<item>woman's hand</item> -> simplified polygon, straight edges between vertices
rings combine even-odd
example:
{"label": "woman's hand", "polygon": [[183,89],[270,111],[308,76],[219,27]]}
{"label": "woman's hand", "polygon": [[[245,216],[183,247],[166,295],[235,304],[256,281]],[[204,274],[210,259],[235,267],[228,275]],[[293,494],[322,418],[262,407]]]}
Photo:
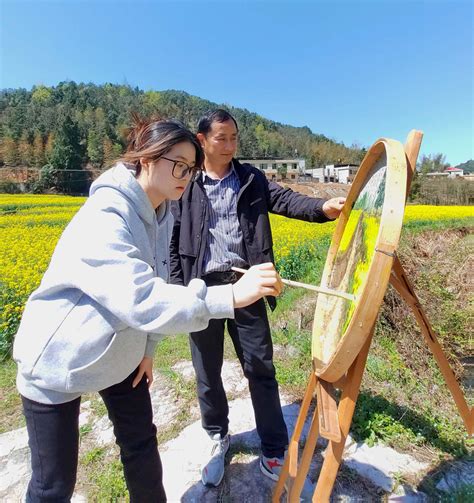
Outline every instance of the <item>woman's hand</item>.
{"label": "woman's hand", "polygon": [[326,216],[331,219],[334,219],[338,217],[344,205],[346,198],[344,197],[336,197],[328,200],[324,203],[322,209]]}
{"label": "woman's hand", "polygon": [[144,375],[146,375],[149,389],[153,381],[153,374],[152,370],[153,366],[153,358],[145,356],[139,365],[137,375],[132,383],[132,387],[135,388],[140,382]]}
{"label": "woman's hand", "polygon": [[265,296],[277,296],[281,293],[283,286],[280,277],[272,263],[265,263],[250,267],[244,275],[233,285],[234,307],[238,308],[247,306],[255,302]]}

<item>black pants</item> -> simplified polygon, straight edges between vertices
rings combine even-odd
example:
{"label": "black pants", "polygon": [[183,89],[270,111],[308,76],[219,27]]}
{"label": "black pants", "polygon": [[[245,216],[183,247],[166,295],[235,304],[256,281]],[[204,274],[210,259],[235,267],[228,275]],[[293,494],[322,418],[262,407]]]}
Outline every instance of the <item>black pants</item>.
{"label": "black pants", "polygon": [[[79,435],[78,421],[79,417],[80,398],[63,404],[41,404],[22,397],[31,453],[32,476],[29,484],[26,498],[26,502],[69,502],[73,494],[76,478],[78,459]],[[157,446],[156,428],[152,421],[152,406],[145,376],[135,389],[131,387],[136,370],[125,380],[100,392],[108,411],[109,417],[113,424],[115,437],[120,451],[127,486],[132,503],[166,502],[166,497],[162,483],[162,468]]]}
{"label": "black pants", "polygon": [[[288,442],[288,435],[282,412],[273,362],[273,349],[269,324],[265,304],[263,299],[247,307],[235,309],[235,319],[219,320],[211,320],[208,327],[204,330],[190,334],[190,342],[193,364],[196,375],[198,397],[201,411],[202,425],[209,435],[220,433],[222,437],[228,433],[228,404],[221,377],[223,358],[224,330],[226,321],[228,331],[231,337],[245,376],[249,382],[249,386],[256,422],[257,431],[261,440],[263,454],[268,457],[282,457]],[[205,281],[209,285],[216,285],[215,281]]]}

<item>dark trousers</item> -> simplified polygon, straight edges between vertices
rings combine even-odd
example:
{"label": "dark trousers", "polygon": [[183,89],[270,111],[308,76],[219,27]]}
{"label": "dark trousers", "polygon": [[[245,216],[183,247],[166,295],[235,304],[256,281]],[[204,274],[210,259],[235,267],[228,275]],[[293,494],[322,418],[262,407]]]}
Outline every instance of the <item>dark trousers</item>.
{"label": "dark trousers", "polygon": [[[79,435],[78,421],[79,417],[80,398],[63,404],[41,404],[22,397],[31,453],[32,476],[29,484],[26,498],[26,502],[69,502],[73,494],[76,478],[78,459]],[[166,497],[162,482],[162,466],[157,447],[156,428],[152,421],[152,406],[145,376],[135,389],[131,387],[136,370],[125,380],[100,392],[108,411],[108,415],[113,424],[115,437],[120,449],[120,454],[131,503],[166,502]]]}
{"label": "dark trousers", "polygon": [[202,425],[209,435],[220,433],[222,437],[228,433],[228,404],[221,377],[223,358],[224,330],[226,321],[228,331],[248,382],[255,416],[257,431],[261,440],[263,454],[268,457],[282,457],[288,442],[288,435],[281,408],[277,382],[275,376],[275,369],[272,361],[273,349],[270,330],[264,301],[260,300],[250,306],[235,310],[235,320],[211,320],[208,327],[204,330],[190,334],[190,342],[193,364],[196,375],[198,397],[201,411]]}

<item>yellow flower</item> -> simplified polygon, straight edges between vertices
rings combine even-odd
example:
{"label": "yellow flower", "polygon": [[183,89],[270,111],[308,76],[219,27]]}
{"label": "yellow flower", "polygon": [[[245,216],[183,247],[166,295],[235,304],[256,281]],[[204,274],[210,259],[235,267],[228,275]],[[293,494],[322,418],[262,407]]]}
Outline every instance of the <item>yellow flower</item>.
{"label": "yellow flower", "polygon": [[[0,198],[0,242],[2,246],[0,257],[0,337],[15,330],[27,298],[39,284],[51,258],[56,243],[65,227],[87,198],[55,195],[10,195],[2,194]],[[321,250],[321,241],[330,239],[334,231],[336,223],[332,222],[324,224],[309,223],[270,214],[274,245],[275,258],[277,262],[290,259],[294,261],[301,260],[298,250],[304,249],[313,254]],[[474,211],[472,207],[451,206],[447,207],[433,206],[407,206],[405,214],[405,222],[416,222],[446,220],[458,220],[465,221],[467,225],[474,225]],[[346,240],[342,244],[342,248],[348,244],[351,234],[348,227]],[[370,240],[374,239],[375,227],[369,226]],[[361,270],[357,281],[361,280],[365,271]]]}

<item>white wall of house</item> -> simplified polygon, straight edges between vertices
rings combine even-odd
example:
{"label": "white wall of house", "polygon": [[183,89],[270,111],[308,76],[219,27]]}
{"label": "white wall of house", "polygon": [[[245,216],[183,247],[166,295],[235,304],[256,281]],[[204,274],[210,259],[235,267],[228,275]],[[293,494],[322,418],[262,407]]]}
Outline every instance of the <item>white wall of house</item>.
{"label": "white wall of house", "polygon": [[311,175],[311,177],[319,182],[323,182],[324,180],[324,168],[314,168],[310,169],[306,169],[304,174]]}
{"label": "white wall of house", "polygon": [[287,173],[292,173],[303,174],[305,171],[305,159],[239,159],[241,163],[248,163],[260,169],[265,172],[269,170],[277,170],[283,168],[286,164]]}
{"label": "white wall of house", "polygon": [[349,179],[349,167],[345,168],[336,169],[337,173],[337,177],[338,183],[342,183],[347,184]]}
{"label": "white wall of house", "polygon": [[447,178],[463,177],[464,175],[463,170],[455,171],[450,171],[446,170],[443,172],[436,172],[426,173],[426,176],[437,178],[438,177],[449,177]]}
{"label": "white wall of house", "polygon": [[354,165],[339,166],[331,165],[327,165],[324,169],[324,181],[329,182],[342,183],[347,184],[352,183],[354,177],[359,167]]}
{"label": "white wall of house", "polygon": [[458,170],[460,171],[450,171],[448,172],[448,176],[449,178],[462,177],[464,175],[463,170]]}
{"label": "white wall of house", "polygon": [[264,172],[268,179],[282,179],[277,173],[286,166],[286,178],[292,180],[297,180],[300,175],[308,174],[320,182],[327,182],[332,181],[338,183],[351,184],[359,166],[352,165],[338,166],[332,165],[328,165],[323,168],[318,168],[306,169],[305,159],[239,159],[243,163],[248,163],[256,167]]}

